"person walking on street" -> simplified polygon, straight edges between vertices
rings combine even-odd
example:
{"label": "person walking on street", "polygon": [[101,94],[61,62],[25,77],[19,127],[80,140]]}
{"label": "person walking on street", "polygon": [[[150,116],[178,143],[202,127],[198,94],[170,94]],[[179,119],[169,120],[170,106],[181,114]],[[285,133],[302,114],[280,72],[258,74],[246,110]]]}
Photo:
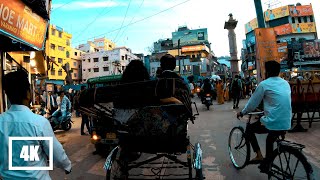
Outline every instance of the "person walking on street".
{"label": "person walking on street", "polygon": [[46,104],[46,108],[49,110],[50,114],[54,114],[52,113],[55,112],[57,109],[57,103],[56,99],[50,90],[47,94],[45,104]]}
{"label": "person walking on street", "polygon": [[[53,161],[55,166],[64,170],[67,175],[71,172],[71,163],[59,141],[56,138],[53,132],[50,124],[48,120],[42,116],[32,113],[30,109],[31,98],[31,91],[27,73],[23,71],[20,70],[12,72],[4,76],[3,85],[4,90],[12,106],[7,111],[0,115],[0,172],[0,178],[7,179],[21,180],[22,179],[44,179],[46,180],[51,179],[48,170],[8,170],[9,164],[9,156],[8,151],[9,137],[51,137],[53,140],[53,159],[48,159],[50,151],[49,141],[43,140],[21,140],[12,142],[12,166],[15,167],[43,167],[47,166],[48,161]],[[26,146],[30,146],[39,145],[38,154],[38,159],[35,161],[27,161],[23,158],[20,158],[19,154],[21,154],[21,147]]]}
{"label": "person walking on street", "polygon": [[224,104],[224,97],[223,88],[223,84],[222,80],[218,80],[216,87],[217,91],[218,104]]}
{"label": "person walking on street", "polygon": [[235,78],[232,82],[231,87],[232,91],[233,103],[233,109],[240,108],[238,107],[240,98],[242,91],[242,84],[241,80],[238,75],[235,75]]}
{"label": "person walking on street", "polygon": [[[86,125],[87,129],[90,135],[91,133],[89,123],[89,117],[85,114],[81,113],[82,120],[81,125],[81,135],[88,135],[88,134],[84,132],[84,125]],[[81,86],[81,91],[80,95],[86,88],[86,86]]]}

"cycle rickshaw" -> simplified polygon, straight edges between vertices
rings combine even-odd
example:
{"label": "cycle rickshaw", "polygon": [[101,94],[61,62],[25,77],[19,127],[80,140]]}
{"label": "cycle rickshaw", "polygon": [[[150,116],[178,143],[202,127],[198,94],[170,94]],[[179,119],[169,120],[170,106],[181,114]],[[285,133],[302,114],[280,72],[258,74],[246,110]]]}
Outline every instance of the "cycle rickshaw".
{"label": "cycle rickshaw", "polygon": [[[122,124],[119,126],[114,126],[118,141],[117,146],[113,148],[107,156],[104,168],[106,171],[106,179],[110,180],[115,179],[140,179],[144,178],[183,179],[203,179],[202,168],[202,154],[201,145],[197,142],[194,146],[190,142],[190,138],[187,133],[188,121],[193,121],[195,116],[190,117],[186,112],[186,108],[184,104],[161,103],[159,99],[159,93],[158,86],[164,86],[173,87],[173,94],[179,94],[179,90],[174,90],[176,85],[183,82],[183,80],[177,79],[166,79],[164,80],[157,80],[118,85],[110,87],[104,87],[93,89],[86,97],[87,101],[91,101],[91,106],[100,102],[113,100],[113,109],[125,109],[133,110],[126,122],[119,122],[117,118],[113,118],[114,124]],[[179,167],[179,171],[175,170]]]}

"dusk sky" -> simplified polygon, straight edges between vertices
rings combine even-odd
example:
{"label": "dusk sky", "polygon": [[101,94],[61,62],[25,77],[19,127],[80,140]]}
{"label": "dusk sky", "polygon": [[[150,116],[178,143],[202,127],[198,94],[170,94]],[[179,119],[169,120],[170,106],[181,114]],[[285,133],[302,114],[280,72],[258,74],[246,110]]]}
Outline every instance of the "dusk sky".
{"label": "dusk sky", "polygon": [[[73,35],[72,44],[74,47],[94,38],[105,37],[115,42],[117,46],[126,46],[132,49],[134,53],[143,53],[148,54],[147,46],[152,46],[152,43],[160,39],[171,38],[171,33],[177,30],[178,26],[187,25],[190,29],[204,28],[208,28],[208,36],[212,49],[217,56],[229,55],[228,32],[224,28],[225,21],[228,20],[228,14],[233,13],[235,19],[239,21],[236,30],[239,56],[242,45],[242,40],[245,39],[245,33],[244,24],[256,17],[255,9],[253,0],[225,0],[221,1],[209,0],[53,0],[51,19],[51,23],[61,27],[66,31]],[[299,2],[303,5],[312,3],[319,34],[320,22],[320,0],[279,0],[280,3],[271,8],[274,8]],[[269,7],[265,4],[268,0],[262,0],[264,11]]]}

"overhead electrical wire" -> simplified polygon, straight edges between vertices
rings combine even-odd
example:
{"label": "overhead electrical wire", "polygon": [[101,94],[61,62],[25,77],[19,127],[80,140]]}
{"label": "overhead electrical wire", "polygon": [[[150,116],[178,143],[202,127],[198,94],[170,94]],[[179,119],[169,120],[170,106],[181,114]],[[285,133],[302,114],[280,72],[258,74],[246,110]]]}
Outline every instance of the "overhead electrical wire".
{"label": "overhead electrical wire", "polygon": [[[141,19],[128,24],[116,29],[110,31],[102,34],[97,35],[93,37],[88,38],[86,39],[91,39],[96,37],[99,36],[103,36],[103,35],[111,33],[122,29],[123,28],[127,27],[132,25],[143,21],[153,17],[169,10],[186,3],[192,0],[187,0],[185,1],[184,1],[168,8],[158,12],[154,14]],[[87,40],[80,40],[82,41],[73,42],[76,43],[83,42]]]}
{"label": "overhead electrical wire", "polygon": [[119,33],[121,30],[123,26],[125,20],[127,16],[128,11],[130,7],[131,3],[132,0],[130,0],[126,10],[125,15],[121,24],[120,28],[115,37],[113,40],[115,43],[117,36],[118,38]]}
{"label": "overhead electrical wire", "polygon": [[73,2],[75,0],[70,0],[70,1],[62,5],[52,9],[51,12],[52,12],[67,5]]}

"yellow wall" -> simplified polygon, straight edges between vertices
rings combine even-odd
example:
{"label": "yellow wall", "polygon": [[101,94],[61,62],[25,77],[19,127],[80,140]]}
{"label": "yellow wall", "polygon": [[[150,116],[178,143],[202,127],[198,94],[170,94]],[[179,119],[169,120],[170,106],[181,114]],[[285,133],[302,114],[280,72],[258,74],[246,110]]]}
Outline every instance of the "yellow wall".
{"label": "yellow wall", "polygon": [[[61,33],[61,37],[59,37],[59,32],[55,26],[54,25],[50,25],[49,30],[49,37],[46,44],[46,53],[49,58],[55,57],[55,61],[58,65],[58,67],[54,64],[53,66],[55,70],[55,75],[51,75],[51,69],[48,73],[49,79],[61,80],[65,80],[66,75],[65,71],[61,67],[67,63],[69,63],[70,66],[71,64],[71,52],[72,54],[71,47],[71,41],[72,35],[66,32],[62,31]],[[58,62],[58,58],[62,58],[62,63]],[[59,70],[62,70],[62,75],[58,75]],[[55,45],[55,48],[51,47],[51,44]],[[67,52],[69,52],[69,57],[67,57]],[[55,30],[55,34],[51,33]],[[61,48],[61,50],[59,50],[59,45]],[[68,39],[69,43],[66,43]]]}

